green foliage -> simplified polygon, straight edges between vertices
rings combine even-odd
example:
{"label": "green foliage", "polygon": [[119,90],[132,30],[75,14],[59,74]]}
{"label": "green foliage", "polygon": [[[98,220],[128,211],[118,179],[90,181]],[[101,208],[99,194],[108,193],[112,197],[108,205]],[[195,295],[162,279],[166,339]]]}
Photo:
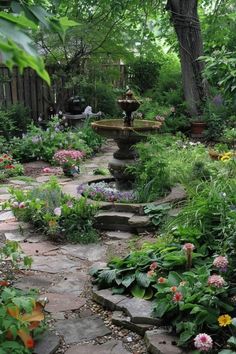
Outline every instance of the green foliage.
{"label": "green foliage", "polygon": [[147,59],[137,58],[129,67],[129,72],[131,79],[131,83],[130,81],[131,86],[138,90],[141,94],[143,94],[148,90],[152,89],[156,86],[159,74],[160,68],[160,60],[158,61],[151,61]]}
{"label": "green foliage", "polygon": [[59,18],[48,12],[49,3],[44,3],[43,6],[38,4],[33,1],[30,4],[26,2],[17,2],[13,1],[5,11],[0,11],[0,22],[1,26],[0,37],[0,48],[3,55],[3,62],[11,69],[15,64],[19,67],[21,71],[26,67],[30,67],[36,71],[39,76],[49,84],[50,80],[48,73],[45,69],[43,60],[37,53],[34,47],[32,39],[32,34],[36,32],[39,27],[58,34],[62,43],[66,32],[68,28],[78,25],[73,21],[71,21],[66,17]]}
{"label": "green foliage", "polygon": [[30,122],[31,121],[29,113],[29,109],[25,108],[24,106],[20,104],[15,104],[17,105],[11,105],[13,106],[7,108],[3,107],[1,107],[0,112],[0,133],[8,140],[10,140],[13,136],[18,135],[20,135],[26,131],[27,126]]}
{"label": "green foliage", "polygon": [[75,243],[78,242],[84,244],[97,241],[97,231],[93,227],[93,221],[97,208],[96,206],[88,204],[86,198],[75,199],[63,194],[55,178],[51,178],[49,182],[38,187],[30,191],[25,192],[17,189],[11,188],[10,191],[12,198],[10,202],[10,206],[16,217],[20,220],[32,223],[36,229],[44,232],[51,238],[58,241],[67,241]]}
{"label": "green foliage", "polygon": [[139,159],[136,165],[130,167],[130,171],[133,173],[135,180],[135,189],[139,202],[148,202],[153,201],[162,196],[169,190],[171,186],[169,172],[168,167],[162,154],[163,148],[155,139],[150,139],[149,144],[141,143],[136,146],[139,155]]}
{"label": "green foliage", "polygon": [[14,137],[10,142],[8,148],[14,157],[17,157],[20,161],[25,162],[38,159],[42,159],[49,162],[53,162],[53,156],[56,151],[63,149],[71,149],[83,151],[86,154],[91,154],[93,150],[97,150],[100,145],[101,145],[102,139],[92,132],[91,128],[87,126],[84,130],[74,131],[64,128],[59,119],[56,117],[49,122],[47,130],[43,130],[32,123],[28,128],[27,133],[21,138]]}

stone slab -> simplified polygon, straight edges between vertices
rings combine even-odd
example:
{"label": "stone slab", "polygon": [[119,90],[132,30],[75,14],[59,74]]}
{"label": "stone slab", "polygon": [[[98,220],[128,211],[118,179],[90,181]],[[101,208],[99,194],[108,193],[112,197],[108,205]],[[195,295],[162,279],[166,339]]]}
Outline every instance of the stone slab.
{"label": "stone slab", "polygon": [[40,271],[43,272],[54,273],[54,274],[62,272],[76,271],[77,269],[81,269],[82,265],[81,262],[77,261],[75,262],[66,257],[66,256],[61,255],[59,256],[33,256],[33,263],[31,267],[32,270]]}
{"label": "stone slab", "polygon": [[140,334],[138,335],[144,336],[145,332],[148,330],[149,330],[153,329],[153,325],[148,324],[144,324],[134,323],[132,322],[130,317],[129,316],[125,316],[122,311],[114,311],[112,314],[112,323],[120,327],[126,328],[134,332]]}
{"label": "stone slab", "polygon": [[176,345],[178,338],[171,335],[162,331],[163,330],[158,330],[147,331],[145,334],[144,340],[147,347],[148,352],[152,354],[188,354]]}
{"label": "stone slab", "polygon": [[47,237],[45,235],[33,234],[34,233],[30,234],[27,238],[27,242],[30,243],[41,243],[42,241],[46,241],[47,239]]}
{"label": "stone slab", "polygon": [[122,301],[126,300],[126,297],[122,295],[112,295],[111,291],[108,289],[97,290],[95,286],[92,291],[92,295],[94,300],[95,301],[104,307],[108,309],[113,311],[116,310],[122,310],[122,307],[119,306],[119,303]]}
{"label": "stone slab", "polygon": [[21,180],[11,180],[8,182],[14,185],[22,185],[22,186],[27,184],[28,182]]}
{"label": "stone slab", "polygon": [[143,300],[145,299],[133,298],[129,298],[125,297],[127,298],[118,303],[119,306],[125,313],[131,317],[131,321],[135,323],[146,324],[156,325],[160,325],[161,323],[160,319],[153,317],[153,305],[151,301]]}
{"label": "stone slab", "polygon": [[101,318],[94,316],[90,316],[92,317],[81,318],[69,320],[60,320],[56,322],[55,327],[56,331],[61,335],[64,336],[64,341],[65,339],[66,344],[78,343],[79,341],[86,340],[92,340],[98,337],[100,337],[111,334],[111,330],[105,326]]}
{"label": "stone slab", "polygon": [[15,220],[15,217],[12,211],[4,211],[6,212],[1,212],[0,215],[0,221],[2,221]]}
{"label": "stone slab", "polygon": [[85,284],[88,279],[88,275],[83,272],[75,272],[77,273],[65,275],[63,279],[59,282],[53,286],[49,287],[49,292],[54,292],[60,294],[71,294],[79,296],[83,291],[84,289]]}
{"label": "stone slab", "polygon": [[25,230],[30,228],[32,226],[28,223],[18,222],[13,221],[11,222],[5,222],[0,223],[0,232],[8,232],[17,230],[21,229]]}
{"label": "stone slab", "polygon": [[133,216],[133,217],[129,219],[128,223],[134,227],[138,228],[141,227],[141,228],[144,227],[149,226],[151,223],[151,221],[149,217],[147,216],[142,216],[136,215],[138,216]]}
{"label": "stone slab", "polygon": [[48,182],[50,180],[51,176],[49,175],[43,175],[36,178],[37,183],[38,182],[41,183]]}
{"label": "stone slab", "polygon": [[123,346],[121,341],[118,341],[112,340],[100,345],[86,344],[77,345],[72,347],[68,350],[67,349],[66,354],[90,354],[94,353],[99,354],[130,354]]}
{"label": "stone slab", "polygon": [[113,295],[111,290],[107,289],[97,290],[95,286],[92,291],[94,300],[103,306],[109,309],[115,311],[113,310],[123,311],[130,317],[132,322],[140,324],[160,325],[161,320],[152,316],[153,309],[152,311],[153,306],[151,301],[135,298],[129,298],[125,296],[121,295]]}
{"label": "stone slab", "polygon": [[32,275],[26,276],[17,280],[14,284],[15,287],[22,290],[28,290],[34,288],[44,289],[45,290],[52,284],[53,280],[51,277],[49,281],[49,279],[40,275],[34,274],[36,275]]}
{"label": "stone slab", "polygon": [[60,338],[57,336],[52,332],[46,332],[36,343],[36,345],[33,351],[33,354],[54,354],[60,345]]}
{"label": "stone slab", "polygon": [[23,242],[27,237],[27,235],[25,235],[17,231],[15,232],[5,232],[4,234],[6,239],[10,241],[12,241]]}
{"label": "stone slab", "polygon": [[45,309],[46,311],[51,313],[55,313],[73,310],[76,310],[85,305],[86,301],[86,299],[75,296],[68,294],[49,293],[45,293],[44,296],[48,299],[48,303],[46,304]]}
{"label": "stone slab", "polygon": [[129,232],[115,231],[109,231],[107,232],[106,232],[105,236],[111,239],[112,240],[129,240],[133,238],[134,236],[133,234]]}
{"label": "stone slab", "polygon": [[70,256],[81,258],[79,259],[87,260],[91,262],[99,261],[104,259],[106,254],[106,247],[103,245],[95,244],[89,245],[67,245],[62,247],[61,249],[63,254],[72,255]]}
{"label": "stone slab", "polygon": [[26,255],[32,256],[37,255],[43,255],[52,251],[58,250],[59,248],[59,247],[54,245],[49,242],[33,243],[25,242],[20,244],[23,251]]}

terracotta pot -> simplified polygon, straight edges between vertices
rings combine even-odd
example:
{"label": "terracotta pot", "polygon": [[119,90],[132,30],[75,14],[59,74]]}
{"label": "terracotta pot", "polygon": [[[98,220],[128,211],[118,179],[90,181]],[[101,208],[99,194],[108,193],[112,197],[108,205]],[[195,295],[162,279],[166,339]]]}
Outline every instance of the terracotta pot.
{"label": "terracotta pot", "polygon": [[205,129],[207,125],[205,122],[192,122],[191,125],[191,133],[194,134],[201,135]]}

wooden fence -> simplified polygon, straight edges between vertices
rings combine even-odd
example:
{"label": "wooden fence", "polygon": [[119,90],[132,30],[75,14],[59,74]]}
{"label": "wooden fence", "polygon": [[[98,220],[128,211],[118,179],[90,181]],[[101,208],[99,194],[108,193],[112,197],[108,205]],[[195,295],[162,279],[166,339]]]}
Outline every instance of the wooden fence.
{"label": "wooden fence", "polygon": [[[32,119],[37,120],[39,116],[47,119],[49,106],[56,105],[56,101],[58,96],[58,82],[52,82],[52,85],[49,87],[46,82],[41,79],[36,73],[35,71],[29,68],[25,69],[22,75],[16,67],[11,71],[6,67],[0,63],[0,106],[10,107],[13,104],[20,103],[29,108],[31,112]],[[120,65],[120,79],[113,85],[124,88],[126,83],[125,74],[126,70],[124,65]],[[53,68],[48,68],[49,75],[53,73]],[[74,93],[68,91],[67,94],[70,95]]]}
{"label": "wooden fence", "polygon": [[25,69],[22,76],[17,68],[15,68],[11,71],[7,68],[1,64],[0,69],[0,106],[4,106],[8,107],[13,104],[20,103],[30,108],[32,117],[34,120],[38,119],[39,115],[47,116],[47,111],[50,104],[51,90],[49,86],[39,77],[34,70],[30,69]]}

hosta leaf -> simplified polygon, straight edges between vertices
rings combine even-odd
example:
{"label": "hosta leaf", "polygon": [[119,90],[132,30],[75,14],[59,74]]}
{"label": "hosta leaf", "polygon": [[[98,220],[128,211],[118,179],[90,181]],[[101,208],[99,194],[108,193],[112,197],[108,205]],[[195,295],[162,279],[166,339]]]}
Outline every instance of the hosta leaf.
{"label": "hosta leaf", "polygon": [[113,287],[112,290],[112,294],[123,294],[125,290],[125,288],[123,287]]}
{"label": "hosta leaf", "polygon": [[146,289],[145,294],[143,298],[146,300],[150,300],[153,296],[153,290],[151,288],[147,288],[149,289]]}
{"label": "hosta leaf", "polygon": [[133,296],[139,298],[143,298],[145,294],[145,289],[140,287],[140,286],[136,284],[136,285],[133,286],[131,290],[131,292]]}
{"label": "hosta leaf", "polygon": [[157,301],[155,309],[155,313],[157,317],[161,317],[169,310],[171,306],[170,307],[170,302],[166,299],[160,299],[162,300],[157,300]]}
{"label": "hosta leaf", "polygon": [[228,340],[227,343],[231,345],[229,346],[233,346],[231,347],[236,348],[236,337],[231,336]]}
{"label": "hosta leaf", "polygon": [[151,281],[150,277],[148,277],[146,273],[136,272],[136,280],[138,285],[145,288],[149,287]]}
{"label": "hosta leaf", "polygon": [[99,280],[104,282],[108,285],[111,285],[114,280],[115,280],[116,276],[116,271],[115,269],[113,270],[103,270],[99,275]]}
{"label": "hosta leaf", "polygon": [[236,351],[234,351],[229,349],[225,349],[221,351],[217,354],[236,354]]}
{"label": "hosta leaf", "polygon": [[132,275],[127,275],[124,277],[123,277],[122,281],[122,285],[123,285],[127,288],[134,282],[135,278],[135,274],[130,274]]}

